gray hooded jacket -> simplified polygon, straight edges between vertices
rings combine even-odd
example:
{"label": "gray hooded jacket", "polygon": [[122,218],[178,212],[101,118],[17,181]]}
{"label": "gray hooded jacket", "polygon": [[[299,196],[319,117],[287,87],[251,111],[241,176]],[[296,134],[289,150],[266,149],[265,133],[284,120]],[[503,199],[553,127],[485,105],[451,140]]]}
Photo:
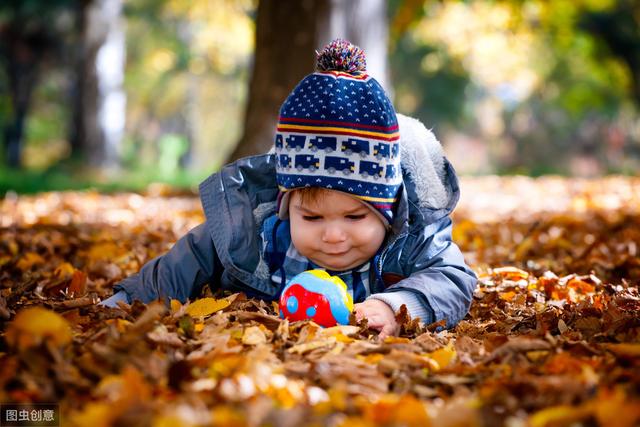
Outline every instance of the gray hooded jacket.
{"label": "gray hooded jacket", "polygon": [[[427,322],[445,319],[449,328],[466,316],[477,280],[472,270],[467,267],[459,249],[451,240],[452,223],[449,217],[459,198],[459,187],[454,169],[446,159],[435,136],[415,119],[398,115],[404,186],[391,230],[382,249],[376,257],[370,276],[371,298],[383,300],[396,310],[405,303],[410,314]],[[274,214],[278,190],[275,177],[275,155],[270,153],[241,159],[222,168],[220,172],[213,174],[200,185],[200,194],[206,221],[179,239],[169,252],[152,260],[143,266],[140,272],[125,279],[115,287],[121,298],[125,292],[128,301],[139,300],[146,303],[159,298],[174,298],[183,302],[199,296],[205,283],[215,289],[221,288],[244,292],[250,296],[268,299],[278,299],[279,286],[271,281],[268,263],[264,259],[261,231],[264,220]]]}

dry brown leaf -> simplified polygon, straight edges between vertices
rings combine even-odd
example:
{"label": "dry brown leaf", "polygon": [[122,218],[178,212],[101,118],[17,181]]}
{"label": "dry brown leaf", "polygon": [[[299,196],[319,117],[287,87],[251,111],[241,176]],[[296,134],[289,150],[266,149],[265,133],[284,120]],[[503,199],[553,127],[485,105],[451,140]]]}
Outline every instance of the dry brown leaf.
{"label": "dry brown leaf", "polygon": [[267,338],[264,332],[260,327],[256,326],[251,326],[246,328],[242,337],[242,343],[246,345],[255,345],[264,344],[267,342]]}

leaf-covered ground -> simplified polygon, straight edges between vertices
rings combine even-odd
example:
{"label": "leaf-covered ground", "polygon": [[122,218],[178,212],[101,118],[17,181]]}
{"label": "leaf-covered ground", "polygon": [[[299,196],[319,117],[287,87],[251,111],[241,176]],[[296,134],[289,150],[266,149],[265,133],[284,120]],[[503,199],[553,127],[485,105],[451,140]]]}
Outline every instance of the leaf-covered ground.
{"label": "leaf-covered ground", "polygon": [[463,198],[454,215],[454,237],[481,278],[469,315],[453,331],[411,322],[401,313],[402,335],[379,342],[366,323],[323,329],[310,322],[289,323],[278,318],[272,304],[233,295],[208,295],[188,305],[136,304],[115,309],[98,308],[93,302],[110,294],[112,285],[170,247],[174,240],[203,219],[197,196],[173,194],[160,186],[145,194],[52,193],[29,197],[8,194],[0,206],[0,403],[59,402],[63,425],[91,426],[252,425],[296,426],[301,425],[362,426],[384,425],[439,426],[640,426],[640,256],[640,179],[616,177],[593,181],[546,178],[490,178],[464,179]]}

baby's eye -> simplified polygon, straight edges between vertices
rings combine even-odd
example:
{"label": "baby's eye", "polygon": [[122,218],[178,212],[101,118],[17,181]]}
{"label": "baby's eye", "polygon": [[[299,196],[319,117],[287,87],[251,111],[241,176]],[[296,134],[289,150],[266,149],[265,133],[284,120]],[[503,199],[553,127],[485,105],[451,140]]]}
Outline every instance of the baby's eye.
{"label": "baby's eye", "polygon": [[352,220],[360,220],[365,218],[366,216],[366,214],[354,214],[350,215],[346,215],[346,218]]}
{"label": "baby's eye", "polygon": [[316,221],[322,218],[321,217],[321,216],[306,215],[302,217],[306,221]]}

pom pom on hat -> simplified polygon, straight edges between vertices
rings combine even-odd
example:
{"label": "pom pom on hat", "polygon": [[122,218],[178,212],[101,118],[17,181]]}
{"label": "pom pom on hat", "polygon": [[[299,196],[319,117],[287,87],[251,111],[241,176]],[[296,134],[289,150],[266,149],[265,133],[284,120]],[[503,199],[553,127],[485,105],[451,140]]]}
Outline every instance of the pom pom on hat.
{"label": "pom pom on hat", "polygon": [[363,72],[366,71],[366,60],[365,55],[362,49],[350,43],[349,41],[337,38],[323,48],[321,52],[316,51],[317,59],[317,69],[320,71],[341,71],[349,73]]}

